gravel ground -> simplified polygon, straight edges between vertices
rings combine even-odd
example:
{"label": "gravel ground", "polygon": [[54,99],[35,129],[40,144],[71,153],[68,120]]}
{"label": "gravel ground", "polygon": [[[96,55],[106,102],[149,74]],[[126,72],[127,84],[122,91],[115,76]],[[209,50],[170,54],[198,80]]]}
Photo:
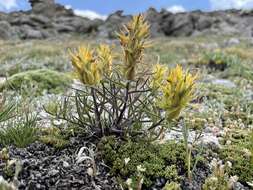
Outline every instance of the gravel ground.
{"label": "gravel ground", "polygon": [[[62,150],[58,150],[38,142],[32,144],[28,147],[24,149],[20,149],[13,147],[9,147],[9,153],[11,159],[18,159],[22,161],[22,170],[19,175],[19,179],[20,185],[19,189],[24,190],[44,190],[48,189],[53,190],[57,189],[62,190],[73,190],[77,189],[86,190],[103,190],[120,189],[117,183],[115,178],[109,175],[109,168],[98,158],[96,158],[96,162],[97,174],[95,177],[91,177],[87,172],[90,167],[91,169],[91,162],[87,160],[77,165],[76,158],[76,153],[80,148],[85,146],[89,148],[91,145],[84,142],[79,138],[72,138],[70,144],[66,148]],[[2,175],[6,180],[7,176],[3,173],[4,167],[4,163],[0,161],[0,176]]]}

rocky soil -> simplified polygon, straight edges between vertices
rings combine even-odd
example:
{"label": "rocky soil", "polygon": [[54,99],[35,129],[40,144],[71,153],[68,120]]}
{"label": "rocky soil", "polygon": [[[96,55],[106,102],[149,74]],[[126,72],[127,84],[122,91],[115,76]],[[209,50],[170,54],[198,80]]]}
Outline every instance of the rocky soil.
{"label": "rocky soil", "polygon": [[[109,190],[114,189],[120,189],[116,181],[115,177],[110,176],[108,167],[99,159],[95,159],[97,171],[96,176],[90,176],[87,171],[92,168],[90,160],[86,160],[81,163],[77,164],[77,157],[78,149],[83,147],[92,148],[92,145],[83,141],[83,138],[76,137],[71,139],[67,147],[63,150],[59,150],[38,142],[32,144],[26,148],[22,149],[14,147],[9,147],[9,152],[11,157],[22,161],[22,170],[19,176],[19,190],[34,190],[57,189],[61,190],[78,189],[92,190],[97,189]],[[0,175],[7,179],[10,178],[4,173],[5,164],[0,159]]]}
{"label": "rocky soil", "polygon": [[[28,0],[31,4],[32,9],[28,11],[13,12],[9,14],[4,13],[0,13],[0,39],[42,39],[54,37],[64,34],[71,34],[92,35],[102,37],[111,38],[115,37],[115,32],[120,26],[131,18],[131,15],[124,15],[122,11],[118,11],[108,16],[108,17],[105,21],[97,19],[93,20],[77,16],[74,13],[72,9],[67,9],[63,6],[55,3],[54,0]],[[166,10],[162,10],[159,12],[152,8],[151,8],[144,13],[151,24],[151,30],[152,36],[190,36],[210,34],[229,35],[240,34],[241,36],[250,37],[252,36],[253,17],[253,11],[231,10],[224,11],[206,12],[197,11],[174,14]]]}

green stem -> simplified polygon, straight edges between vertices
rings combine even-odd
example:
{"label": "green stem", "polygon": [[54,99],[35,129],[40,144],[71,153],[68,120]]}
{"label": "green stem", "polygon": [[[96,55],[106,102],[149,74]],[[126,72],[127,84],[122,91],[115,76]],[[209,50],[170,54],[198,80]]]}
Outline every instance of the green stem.
{"label": "green stem", "polygon": [[191,147],[188,146],[189,129],[187,125],[184,122],[183,127],[183,136],[184,142],[186,153],[186,157],[185,162],[186,160],[187,174],[188,178],[190,182],[192,181],[192,177],[191,164],[191,154],[192,150]]}
{"label": "green stem", "polygon": [[188,151],[187,155],[188,153],[188,160],[187,164],[188,172],[188,178],[190,182],[192,182],[192,178],[191,163],[191,155],[192,149],[190,148],[189,147],[187,153]]}

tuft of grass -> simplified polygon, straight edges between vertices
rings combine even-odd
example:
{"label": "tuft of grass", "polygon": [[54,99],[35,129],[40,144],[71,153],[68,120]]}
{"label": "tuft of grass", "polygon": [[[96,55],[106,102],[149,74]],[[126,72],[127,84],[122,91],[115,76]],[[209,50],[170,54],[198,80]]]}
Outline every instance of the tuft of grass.
{"label": "tuft of grass", "polygon": [[17,146],[15,147],[23,148],[34,142],[37,138],[37,131],[36,124],[37,116],[29,115],[31,114],[26,114],[24,119],[23,117],[13,119],[12,121],[8,121],[5,126],[0,129],[0,144],[4,146],[13,145]]}
{"label": "tuft of grass", "polygon": [[0,104],[0,123],[5,121],[9,119],[10,119],[13,109],[14,111],[15,106],[16,105],[12,104],[5,106],[1,105],[1,101]]}

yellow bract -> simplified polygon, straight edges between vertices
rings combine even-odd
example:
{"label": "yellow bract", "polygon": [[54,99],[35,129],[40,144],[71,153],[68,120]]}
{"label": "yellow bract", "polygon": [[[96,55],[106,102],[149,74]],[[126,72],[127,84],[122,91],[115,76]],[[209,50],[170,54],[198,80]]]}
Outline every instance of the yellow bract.
{"label": "yellow bract", "polygon": [[151,88],[155,90],[159,88],[163,85],[166,73],[167,73],[168,69],[166,66],[160,64],[156,64],[153,68],[153,74],[151,84]]}
{"label": "yellow bract", "polygon": [[148,46],[147,40],[149,36],[149,24],[147,23],[142,15],[137,15],[139,16],[134,16],[132,20],[126,25],[124,25],[122,30],[121,31],[118,35],[124,54],[124,73],[128,81],[129,80],[134,80],[137,65],[142,59],[144,49]]}
{"label": "yellow bract", "polygon": [[170,70],[168,76],[167,76],[165,84],[161,86],[161,90],[163,95],[159,103],[160,108],[161,108],[165,110],[167,114],[167,118],[170,120],[174,119],[178,117],[181,111],[192,99],[194,95],[195,85],[197,75],[194,76],[188,72],[189,71],[184,72],[181,66],[177,65],[176,68]]}
{"label": "yellow bract", "polygon": [[103,74],[107,74],[110,75],[112,70],[112,62],[113,58],[111,50],[109,46],[105,45],[101,45],[97,48],[97,52],[98,53],[94,54],[94,51],[90,50],[89,47],[79,47],[77,51],[75,52],[70,52],[72,64],[79,79],[83,84],[91,85],[95,85],[99,83],[102,79]]}
{"label": "yellow bract", "polygon": [[96,53],[96,55],[92,49],[91,51],[89,47],[79,47],[77,51],[75,52],[70,52],[71,60],[78,78],[83,84],[94,85],[99,84],[102,79],[103,75],[111,75],[112,71],[112,65],[113,57],[112,52],[109,46],[107,45],[101,45],[97,48]]}
{"label": "yellow bract", "polygon": [[112,72],[112,62],[114,57],[112,51],[108,45],[100,45],[97,49],[97,61],[98,65],[101,65],[102,67],[102,69],[103,73],[109,76],[111,76]]}
{"label": "yellow bract", "polygon": [[73,53],[74,52],[70,52],[72,64],[74,67],[76,71],[76,73],[80,81],[84,84],[90,85],[94,85],[98,84],[101,80],[101,69],[97,63],[95,62],[93,50],[92,52],[89,48],[90,47],[79,47],[77,51]]}

